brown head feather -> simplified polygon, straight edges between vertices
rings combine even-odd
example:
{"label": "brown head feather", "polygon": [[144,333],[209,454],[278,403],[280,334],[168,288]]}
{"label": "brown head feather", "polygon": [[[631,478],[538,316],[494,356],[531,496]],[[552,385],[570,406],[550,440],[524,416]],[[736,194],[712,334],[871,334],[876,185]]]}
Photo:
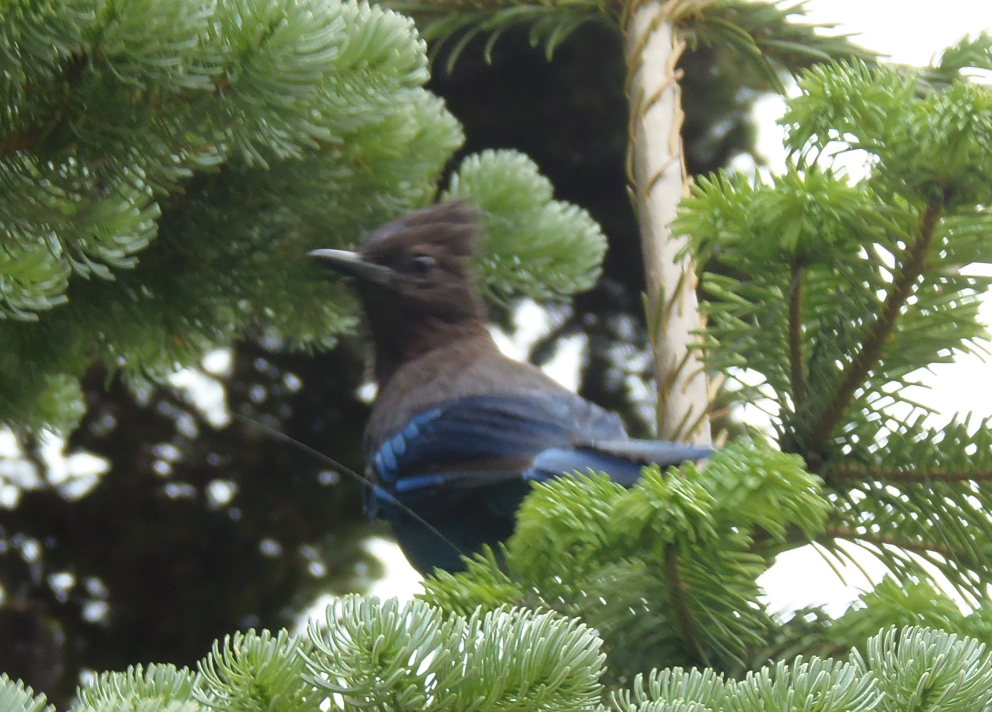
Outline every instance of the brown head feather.
{"label": "brown head feather", "polygon": [[408,213],[374,231],[358,252],[364,262],[387,268],[391,274],[386,283],[367,280],[356,280],[355,288],[363,303],[376,348],[376,373],[381,385],[406,361],[461,339],[489,335],[485,323],[485,309],[476,289],[476,275],[468,261],[476,255],[479,238],[477,222],[482,212],[460,201],[440,204]]}
{"label": "brown head feather", "polygon": [[370,261],[379,262],[381,252],[400,249],[419,243],[428,243],[444,250],[451,257],[471,258],[477,256],[478,242],[478,222],[482,214],[480,210],[460,200],[437,204],[420,210],[408,212],[399,218],[376,229],[369,237],[361,249],[360,254]]}

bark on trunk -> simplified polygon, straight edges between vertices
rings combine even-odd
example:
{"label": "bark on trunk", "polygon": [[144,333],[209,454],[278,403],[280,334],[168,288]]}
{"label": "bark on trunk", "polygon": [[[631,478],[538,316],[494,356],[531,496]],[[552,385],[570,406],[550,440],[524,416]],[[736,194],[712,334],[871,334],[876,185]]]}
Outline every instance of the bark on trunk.
{"label": "bark on trunk", "polygon": [[679,0],[640,2],[627,18],[625,45],[628,68],[628,93],[631,115],[628,173],[631,180],[632,199],[637,209],[648,290],[648,321],[653,334],[654,368],[658,386],[658,433],[661,438],[701,444],[712,443],[707,411],[709,396],[705,371],[695,351],[689,347],[698,339],[691,333],[703,327],[695,293],[695,274],[691,259],[676,259],[686,239],[672,235],[668,224],[674,219],[677,205],[688,188],[680,134],[683,117],[676,65],[685,47],[668,20],[672,6]]}

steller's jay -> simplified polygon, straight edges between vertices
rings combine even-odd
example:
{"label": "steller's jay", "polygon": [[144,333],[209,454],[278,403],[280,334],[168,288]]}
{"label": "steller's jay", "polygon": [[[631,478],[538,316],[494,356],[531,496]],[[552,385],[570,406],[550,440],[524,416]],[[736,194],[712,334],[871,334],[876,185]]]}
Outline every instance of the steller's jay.
{"label": "steller's jay", "polygon": [[[365,311],[375,348],[375,374],[380,387],[365,433],[368,478],[375,484],[366,497],[366,510],[388,520],[409,562],[423,574],[436,567],[451,571],[465,568],[458,555],[476,553],[484,543],[493,546],[512,535],[516,511],[533,482],[575,472],[603,472],[627,487],[639,479],[641,464],[655,463],[663,467],[710,456],[711,450],[665,441],[629,440],[620,418],[560,386],[533,365],[514,361],[499,352],[486,326],[485,313],[468,260],[475,256],[478,211],[456,201],[411,212],[377,229],[357,253],[327,249],[310,252],[339,273],[351,277]],[[432,526],[427,527],[406,511],[411,510]]]}

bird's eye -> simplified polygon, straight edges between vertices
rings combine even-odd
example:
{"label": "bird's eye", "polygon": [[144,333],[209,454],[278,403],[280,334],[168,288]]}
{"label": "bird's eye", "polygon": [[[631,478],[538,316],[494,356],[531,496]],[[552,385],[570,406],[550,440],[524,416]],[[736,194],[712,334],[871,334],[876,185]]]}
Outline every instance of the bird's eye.
{"label": "bird's eye", "polygon": [[436,261],[434,257],[422,254],[414,256],[410,263],[411,272],[417,275],[425,275],[431,271],[436,265]]}

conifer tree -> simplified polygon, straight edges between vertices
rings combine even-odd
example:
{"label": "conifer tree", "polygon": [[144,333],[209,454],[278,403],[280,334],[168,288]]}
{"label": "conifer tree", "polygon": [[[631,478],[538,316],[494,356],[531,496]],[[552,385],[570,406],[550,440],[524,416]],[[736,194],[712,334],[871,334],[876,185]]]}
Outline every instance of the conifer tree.
{"label": "conifer tree", "polygon": [[[676,224],[700,258],[710,322],[702,355],[712,369],[751,369],[762,376],[764,391],[742,389],[746,399],[770,398],[777,407],[775,442],[737,440],[701,467],[646,471],[639,485],[627,491],[594,474],[541,485],[525,504],[500,568],[491,552],[475,558],[465,573],[432,578],[424,599],[407,605],[346,596],[303,636],[248,632],[219,641],[194,671],[161,664],[103,675],[77,695],[77,708],[309,710],[346,709],[558,709],[682,711],[988,709],[992,701],[992,659],[982,642],[989,642],[987,476],[992,445],[988,424],[951,423],[941,431],[927,431],[917,413],[907,417],[897,409],[912,372],[974,346],[986,334],[976,319],[978,299],[990,282],[962,271],[970,264],[992,262],[987,211],[992,181],[985,158],[992,141],[992,91],[960,77],[966,67],[992,68],[992,38],[984,36],[949,49],[938,64],[920,73],[842,61],[805,71],[785,119],[793,160],[786,174],[766,184],[724,174],[699,182]],[[490,153],[465,161],[447,194],[472,196],[490,210],[486,287],[494,293],[563,294],[595,270],[596,230],[582,214],[549,201],[547,185],[520,155]],[[838,622],[813,609],[782,625],[759,600],[757,578],[781,551],[812,541],[839,557],[842,539],[872,550],[892,574]],[[504,236],[513,236],[512,214],[559,217],[586,238],[570,282],[531,280],[500,248],[499,207],[508,205]],[[868,178],[854,183],[833,171],[826,156],[835,145],[865,150],[873,159]],[[45,699],[6,678],[0,680],[0,712],[43,711]],[[934,568],[973,606],[964,616],[935,585]],[[531,204],[499,191],[512,181],[536,197]],[[294,333],[274,319],[276,333]]]}
{"label": "conifer tree", "polygon": [[[328,471],[326,465],[242,421],[220,427],[173,386],[145,383],[135,389],[97,363],[81,379],[87,411],[66,444],[69,454],[80,449],[106,458],[106,474],[73,476],[49,467],[39,452],[45,440],[27,434],[22,454],[3,458],[0,474],[5,508],[0,513],[7,548],[0,558],[0,583],[6,595],[0,608],[0,668],[41,690],[62,707],[71,699],[80,669],[119,669],[139,659],[192,664],[213,638],[236,628],[286,626],[319,592],[351,592],[378,575],[375,560],[359,545],[371,533],[386,533],[362,515],[359,489]],[[503,36],[495,67],[473,66],[476,54],[464,52],[451,83],[442,71],[430,84],[465,124],[468,141],[455,160],[489,146],[515,146],[528,151],[555,180],[556,192],[591,209],[611,230],[605,279],[570,305],[548,303],[569,333],[589,333],[590,345],[582,386],[585,395],[625,415],[630,431],[646,434],[651,407],[631,398],[625,382],[611,375],[617,367],[640,381],[642,365],[617,361],[616,353],[645,349],[636,230],[623,190],[623,67],[616,36],[603,26],[589,25],[561,47],[550,64],[517,33]],[[272,330],[252,328],[234,345],[229,375],[212,375],[223,385],[229,410],[265,422],[360,471],[362,464],[361,431],[367,406],[355,392],[361,384],[365,348],[355,336],[340,337],[332,350],[317,355],[288,351]],[[736,88],[766,89],[765,80],[703,46],[688,55],[685,83],[705,88],[687,108],[688,164],[693,172],[722,165],[728,155],[748,148],[748,93]],[[536,347],[536,357],[552,352],[554,331]],[[588,134],[590,110],[600,112],[595,135]],[[490,303],[497,320],[503,312],[503,299]],[[539,97],[544,107],[536,111],[527,101]],[[555,122],[541,121],[551,108]]]}
{"label": "conifer tree", "polygon": [[[0,558],[0,583],[7,595],[0,607],[0,668],[42,691],[60,707],[69,704],[81,669],[121,669],[133,661],[155,660],[190,666],[217,635],[254,625],[275,629],[288,624],[320,593],[357,591],[381,570],[362,544],[368,535],[389,533],[362,513],[360,489],[313,457],[239,419],[221,426],[187,399],[188,392],[170,385],[132,389],[97,364],[81,379],[88,411],[65,445],[68,453],[84,451],[106,459],[106,473],[70,475],[50,468],[38,451],[44,440],[27,437],[23,453],[2,460],[4,502],[17,504],[0,512],[0,521],[12,546]],[[623,187],[624,98],[618,37],[602,26],[588,25],[558,49],[551,63],[519,33],[504,36],[493,66],[481,64],[481,53],[464,52],[453,77],[436,71],[429,86],[465,125],[466,143],[454,161],[490,146],[512,146],[531,154],[555,183],[556,194],[588,208],[609,229],[610,247],[598,286],[568,303],[546,302],[565,333],[588,335],[589,345],[581,383],[584,395],[624,415],[630,431],[647,434],[652,409],[611,374],[618,368],[640,382],[646,362],[615,359],[626,351],[647,353],[636,228]],[[361,433],[368,406],[360,396],[367,348],[356,335],[343,336],[332,350],[313,355],[286,350],[266,332],[235,342],[229,372],[208,374],[222,385],[228,410],[264,422],[359,471],[363,465]],[[703,46],[687,55],[685,83],[705,88],[687,108],[687,161],[693,173],[723,165],[727,156],[749,147],[748,99],[767,82]],[[554,352],[556,329],[535,346],[536,357]],[[28,562],[20,555],[44,541],[43,557]],[[497,323],[507,311],[502,300],[489,303]]]}
{"label": "conifer tree", "polygon": [[[340,287],[327,283],[304,256],[315,245],[354,244],[370,226],[434,198],[442,167],[462,141],[461,128],[439,100],[421,88],[428,77],[424,45],[409,20],[386,10],[353,3],[278,4],[271,7],[187,1],[160,13],[160,5],[10,4],[3,19],[5,113],[2,126],[3,217],[9,245],[3,268],[0,337],[5,345],[1,409],[4,421],[23,428],[69,429],[81,412],[77,378],[94,361],[138,384],[194,362],[206,349],[254,329],[296,348],[326,347],[355,323],[355,310]],[[488,211],[489,239],[481,269],[493,291],[565,296],[593,283],[606,244],[598,228],[582,211],[551,201],[549,184],[523,156],[491,152],[467,161],[451,183]],[[517,233],[538,218],[549,227],[533,240],[530,273],[504,258]]]}
{"label": "conifer tree", "polygon": [[[361,355],[339,343],[357,324],[357,309],[343,286],[330,283],[303,255],[315,246],[354,246],[374,225],[434,199],[446,186],[487,209],[487,254],[480,266],[492,294],[523,293],[560,299],[594,282],[606,240],[584,211],[551,199],[551,187],[526,157],[514,152],[491,152],[467,158],[439,187],[442,170],[462,141],[462,129],[436,96],[427,91],[426,47],[409,20],[389,11],[355,2],[181,2],[10,2],[0,7],[0,229],[3,235],[0,300],[0,419],[21,436],[22,455],[5,461],[0,539],[0,667],[33,679],[64,704],[82,668],[118,667],[137,658],[192,662],[204,644],[237,625],[283,625],[321,588],[339,593],[362,586],[354,566],[374,564],[357,546],[365,533],[358,497],[310,457],[274,450],[263,434],[239,421],[219,435],[206,417],[168,387],[168,376],[218,346],[237,346],[227,403],[237,412],[306,436],[359,468]],[[72,434],[69,445],[122,461],[89,492],[86,478],[65,480],[40,457],[46,430]],[[529,236],[527,268],[509,258]],[[193,583],[223,587],[231,596],[208,596]],[[336,344],[335,353],[301,362]]]}

